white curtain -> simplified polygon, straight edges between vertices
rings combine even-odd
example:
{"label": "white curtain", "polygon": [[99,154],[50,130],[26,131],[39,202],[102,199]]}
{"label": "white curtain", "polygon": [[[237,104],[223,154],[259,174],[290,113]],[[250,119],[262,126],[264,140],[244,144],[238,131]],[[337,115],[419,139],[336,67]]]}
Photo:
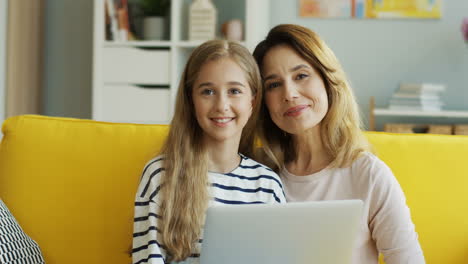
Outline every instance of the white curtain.
{"label": "white curtain", "polygon": [[[0,125],[5,118],[5,107],[6,107],[5,103],[6,99],[5,92],[6,80],[5,82],[6,74],[6,43],[7,21],[7,0],[0,0]],[[0,137],[1,139],[1,132]]]}

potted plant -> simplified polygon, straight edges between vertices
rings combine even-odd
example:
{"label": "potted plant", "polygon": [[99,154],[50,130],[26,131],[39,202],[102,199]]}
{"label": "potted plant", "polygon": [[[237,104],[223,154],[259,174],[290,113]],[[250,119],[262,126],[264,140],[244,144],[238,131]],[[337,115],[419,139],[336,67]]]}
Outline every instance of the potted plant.
{"label": "potted plant", "polygon": [[160,40],[165,38],[166,34],[166,19],[167,15],[170,5],[170,0],[140,0],[140,5],[144,16],[143,23],[143,35],[144,39],[155,40]]}

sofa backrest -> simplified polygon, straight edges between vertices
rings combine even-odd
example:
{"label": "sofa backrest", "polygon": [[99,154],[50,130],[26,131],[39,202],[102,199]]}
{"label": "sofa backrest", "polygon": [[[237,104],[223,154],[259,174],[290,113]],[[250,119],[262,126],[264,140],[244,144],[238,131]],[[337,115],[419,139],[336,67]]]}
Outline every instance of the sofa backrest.
{"label": "sofa backrest", "polygon": [[373,132],[365,133],[375,149],[377,155],[389,165],[399,182],[405,194],[427,263],[444,263],[457,264],[468,263],[468,136],[435,135],[425,134],[392,134]]}
{"label": "sofa backrest", "polygon": [[130,252],[132,239],[134,195],[145,163],[158,153],[169,127],[161,125],[118,124],[65,118],[54,118],[39,116],[18,116],[5,121],[3,128],[4,137],[0,147],[0,196],[23,228],[40,246],[47,263],[86,264],[102,263],[125,264],[131,263]]}
{"label": "sofa backrest", "polygon": [[[169,127],[162,125],[144,125],[108,123],[86,120],[37,116],[19,116],[6,120],[3,126],[4,137],[0,145],[0,196],[26,232],[40,245],[47,263],[88,264],[103,263],[126,264],[131,262],[129,253],[132,239],[133,207],[134,196],[144,164],[158,153],[167,134]],[[468,256],[468,136],[411,135],[378,133],[366,133],[378,156],[388,164],[398,179],[405,193],[427,262],[458,264],[466,263]]]}

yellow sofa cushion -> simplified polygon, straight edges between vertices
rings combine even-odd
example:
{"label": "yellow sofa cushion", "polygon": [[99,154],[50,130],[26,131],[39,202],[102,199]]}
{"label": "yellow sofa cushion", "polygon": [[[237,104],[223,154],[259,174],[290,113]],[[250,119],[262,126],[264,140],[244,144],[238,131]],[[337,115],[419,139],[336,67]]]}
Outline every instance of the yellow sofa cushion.
{"label": "yellow sofa cushion", "polygon": [[440,263],[461,264],[468,263],[468,136],[427,135],[423,134],[395,134],[372,132],[374,133],[365,133],[375,149],[377,155],[390,166],[403,189],[406,196],[424,253],[427,263]]}
{"label": "yellow sofa cushion", "polygon": [[[144,164],[158,152],[168,131],[168,126],[103,123],[95,121],[37,116],[18,116],[7,120],[3,126],[4,137],[0,147],[0,195],[27,234],[38,242],[47,263],[72,264],[130,263],[129,251],[132,239],[133,204],[134,196]],[[406,194],[427,263],[466,264],[468,257],[468,136],[408,135],[402,134],[366,133],[378,156],[391,167]]]}
{"label": "yellow sofa cushion", "polygon": [[37,241],[43,252],[46,263],[71,264],[87,264],[100,263],[127,264],[131,262],[129,253],[132,239],[133,205],[135,192],[144,164],[158,152],[167,133],[168,127],[160,125],[115,124],[84,120],[55,118],[36,116],[19,116],[7,120],[3,126],[4,137],[0,147],[0,195],[27,234]]}

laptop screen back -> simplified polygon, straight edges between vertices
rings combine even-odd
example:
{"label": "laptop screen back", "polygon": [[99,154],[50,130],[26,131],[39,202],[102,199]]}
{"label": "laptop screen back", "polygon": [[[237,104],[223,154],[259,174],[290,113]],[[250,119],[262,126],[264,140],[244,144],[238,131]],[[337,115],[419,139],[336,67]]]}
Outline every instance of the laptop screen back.
{"label": "laptop screen back", "polygon": [[361,217],[362,201],[358,200],[344,200],[340,201],[329,201],[260,205],[215,206],[209,208],[207,212],[201,256],[201,264],[251,264],[286,264],[300,264],[309,263],[332,264],[338,263],[343,264],[350,263],[354,243]]}

